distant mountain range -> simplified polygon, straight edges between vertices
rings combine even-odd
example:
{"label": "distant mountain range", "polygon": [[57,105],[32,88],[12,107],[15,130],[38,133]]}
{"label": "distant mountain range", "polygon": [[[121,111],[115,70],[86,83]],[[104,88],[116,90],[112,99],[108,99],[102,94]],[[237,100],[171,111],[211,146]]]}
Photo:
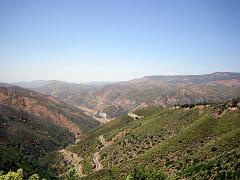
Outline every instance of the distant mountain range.
{"label": "distant mountain range", "polygon": [[106,113],[110,118],[115,117],[129,110],[135,110],[139,108],[154,105],[166,107],[178,104],[206,102],[222,102],[229,99],[240,96],[240,73],[224,72],[216,72],[216,73],[201,75],[187,75],[165,76],[146,76],[142,78],[129,81],[121,82],[110,84],[101,83],[99,84],[77,84],[58,81],[36,81],[29,83],[24,83],[24,82],[16,84],[17,85],[56,97],[67,103],[75,106],[81,109],[91,111],[93,115],[100,111]]}
{"label": "distant mountain range", "polygon": [[78,83],[71,83],[63,81],[55,80],[38,80],[34,81],[26,82],[24,81],[12,83],[11,84],[25,88],[33,89],[40,88],[47,85],[54,84],[66,84],[71,85],[88,86],[105,86],[103,85],[118,83],[116,82],[105,82],[97,81],[82,83],[76,84]]}

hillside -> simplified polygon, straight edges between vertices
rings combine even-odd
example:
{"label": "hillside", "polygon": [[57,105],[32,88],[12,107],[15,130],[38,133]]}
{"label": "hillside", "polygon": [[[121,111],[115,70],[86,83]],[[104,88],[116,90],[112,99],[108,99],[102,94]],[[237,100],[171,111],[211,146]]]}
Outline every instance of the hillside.
{"label": "hillside", "polygon": [[[132,177],[136,179],[147,177],[151,179],[164,179],[168,178],[173,179],[236,179],[240,178],[239,166],[240,148],[240,143],[239,139],[240,131],[240,106],[239,99],[224,104],[206,105],[200,105],[189,108],[182,108],[178,107],[170,108],[149,107],[121,117],[121,118],[100,126],[90,132],[74,145],[70,146],[67,150],[79,156],[82,169],[83,179],[124,179]],[[57,165],[61,160],[53,162]]]}
{"label": "hillside", "polygon": [[[50,96],[14,86],[4,85],[0,90],[0,110],[1,114],[0,149],[1,164],[0,169],[5,172],[23,167],[26,176],[37,173],[42,177],[53,179],[59,177],[66,179],[72,178],[79,179],[146,179],[235,179],[240,178],[239,166],[240,148],[239,136],[240,132],[240,98],[225,103],[201,104],[185,104],[181,106],[176,105],[170,107],[150,106],[126,113],[120,117],[97,127],[98,123],[87,116],[77,108],[66,104]],[[76,138],[80,139],[74,142]]]}
{"label": "hillside", "polygon": [[147,76],[139,79],[111,84],[94,85],[65,83],[57,81],[52,81],[46,85],[40,86],[34,90],[54,96],[69,104],[73,105],[84,111],[87,115],[91,115],[97,120],[96,116],[101,116],[101,113],[105,113],[109,119],[119,116],[131,110],[136,110],[136,109],[153,105],[158,106],[166,107],[178,104],[181,104],[221,102],[240,96],[240,73],[219,72],[215,73],[202,75],[190,75],[168,76]]}
{"label": "hillside", "polygon": [[36,160],[41,157],[52,151],[57,150],[66,146],[73,142],[91,129],[99,125],[99,123],[87,116],[80,110],[72,106],[68,105],[53,97],[25,89],[19,87],[3,84],[0,88],[0,156],[1,158],[0,169],[6,171],[10,169],[16,169],[23,166],[30,172],[40,167],[40,166]]}
{"label": "hillside", "polygon": [[203,102],[223,102],[232,98],[240,96],[240,73],[212,73],[214,74],[202,75],[174,76],[148,76],[138,79],[119,84],[108,85],[103,88],[97,92],[96,97],[98,106],[102,108],[104,113],[105,112],[111,116],[117,115],[117,113],[113,114],[111,113],[115,111],[120,112],[131,110],[135,110],[139,108],[154,105],[159,106],[166,107],[178,104],[187,104]]}
{"label": "hillside", "polygon": [[53,96],[66,102],[67,103],[74,105],[79,105],[84,104],[89,105],[94,103],[91,100],[92,96],[90,95],[92,94],[96,91],[102,88],[106,83],[90,83],[80,84],[70,83],[62,81],[51,80],[49,81],[43,81],[39,80],[41,81],[25,82],[16,83],[14,84],[24,88],[30,89],[46,94]]}

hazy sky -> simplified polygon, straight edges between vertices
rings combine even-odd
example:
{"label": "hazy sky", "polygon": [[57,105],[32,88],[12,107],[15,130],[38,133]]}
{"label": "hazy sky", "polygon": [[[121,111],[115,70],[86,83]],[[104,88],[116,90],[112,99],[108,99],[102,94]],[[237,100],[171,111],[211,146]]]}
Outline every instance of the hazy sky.
{"label": "hazy sky", "polygon": [[39,80],[39,79],[48,80],[53,79],[73,82],[126,80],[146,75],[183,74],[200,74],[218,71],[240,71],[240,0],[226,0],[99,0],[0,0],[0,81],[5,82]]}

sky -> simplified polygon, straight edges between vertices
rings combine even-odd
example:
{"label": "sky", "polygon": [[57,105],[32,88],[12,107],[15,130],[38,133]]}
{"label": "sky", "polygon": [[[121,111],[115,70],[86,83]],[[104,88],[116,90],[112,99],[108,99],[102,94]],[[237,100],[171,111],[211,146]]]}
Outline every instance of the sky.
{"label": "sky", "polygon": [[43,0],[39,1],[27,0],[0,0],[0,82],[9,82],[41,80],[60,80],[79,83],[93,81],[113,81],[128,80],[148,75],[202,74],[216,72],[240,72],[240,0],[126,0]]}

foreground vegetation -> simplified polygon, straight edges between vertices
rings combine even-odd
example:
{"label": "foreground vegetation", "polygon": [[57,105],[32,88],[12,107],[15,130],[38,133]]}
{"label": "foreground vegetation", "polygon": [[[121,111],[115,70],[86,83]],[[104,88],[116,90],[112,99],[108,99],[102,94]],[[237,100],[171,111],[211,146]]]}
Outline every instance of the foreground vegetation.
{"label": "foreground vegetation", "polygon": [[[236,103],[229,102],[224,104],[210,105],[200,105],[188,107],[179,107],[162,109],[156,107],[152,107],[136,111],[135,113],[145,117],[138,120],[125,116],[120,119],[99,127],[91,132],[91,133],[75,145],[68,149],[84,158],[82,162],[86,176],[82,179],[114,179],[143,179],[147,177],[150,179],[181,179],[185,178],[190,179],[236,179],[240,178],[240,120],[239,99]],[[100,163],[104,166],[102,170],[96,172],[92,159],[93,155],[96,151],[100,152]],[[102,145],[99,139],[99,135],[103,135],[108,145]]]}

